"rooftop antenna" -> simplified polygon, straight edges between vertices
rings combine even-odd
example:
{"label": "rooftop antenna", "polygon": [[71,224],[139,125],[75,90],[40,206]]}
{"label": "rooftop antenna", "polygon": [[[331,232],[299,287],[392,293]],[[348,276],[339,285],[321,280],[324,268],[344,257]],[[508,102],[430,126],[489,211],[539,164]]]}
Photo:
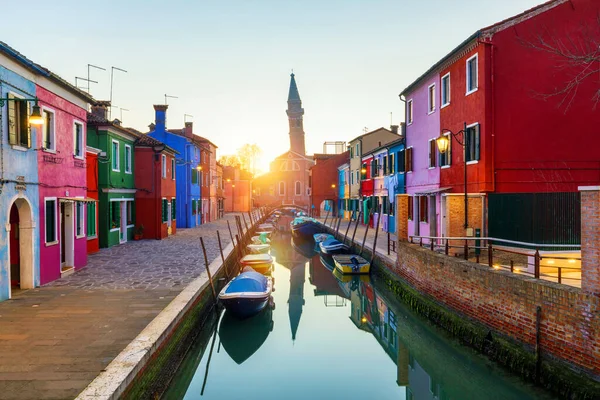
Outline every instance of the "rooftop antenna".
{"label": "rooftop antenna", "polygon": [[79,80],[83,81],[87,81],[87,92],[89,93],[89,84],[90,82],[94,83],[98,83],[99,82],[88,79],[80,77],[75,77],[75,85],[77,88],[84,89],[86,88],[85,86],[81,87],[78,86],[78,82]]}
{"label": "rooftop antenna", "polygon": [[[87,78],[88,82],[87,91],[89,95],[90,89],[89,82],[94,82],[90,80],[90,67],[106,71],[106,69],[105,68],[90,64],[87,64]],[[96,81],[95,83],[97,83]]]}
{"label": "rooftop antenna", "polygon": [[130,111],[129,109],[121,108],[120,109],[120,119],[122,123],[123,121],[123,111]]}
{"label": "rooftop antenna", "polygon": [[393,114],[394,113],[390,112],[390,126],[393,125]]}
{"label": "rooftop antenna", "polygon": [[165,105],[167,105],[167,98],[173,98],[177,99],[178,98],[177,96],[173,96],[166,94],[164,94],[165,100]]}
{"label": "rooftop antenna", "polygon": [[193,115],[188,114],[184,114],[184,125],[187,121],[187,117],[189,117],[193,118]]}
{"label": "rooftop antenna", "polygon": [[[123,69],[117,67],[111,66],[111,71],[110,90],[110,101],[112,105],[112,100],[113,82],[113,78],[114,70],[117,70],[122,72],[127,73],[127,71]],[[109,108],[109,112],[111,111]]]}
{"label": "rooftop antenna", "polygon": [[368,132],[369,130],[369,128],[368,127],[364,127],[363,130],[363,134]]}

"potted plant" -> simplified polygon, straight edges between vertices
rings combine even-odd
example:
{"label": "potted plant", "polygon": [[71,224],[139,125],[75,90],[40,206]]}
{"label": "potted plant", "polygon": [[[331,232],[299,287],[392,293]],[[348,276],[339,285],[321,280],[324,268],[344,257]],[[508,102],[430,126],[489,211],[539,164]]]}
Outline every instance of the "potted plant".
{"label": "potted plant", "polygon": [[134,240],[138,240],[142,239],[144,228],[144,226],[143,225],[139,225],[135,228],[134,233]]}

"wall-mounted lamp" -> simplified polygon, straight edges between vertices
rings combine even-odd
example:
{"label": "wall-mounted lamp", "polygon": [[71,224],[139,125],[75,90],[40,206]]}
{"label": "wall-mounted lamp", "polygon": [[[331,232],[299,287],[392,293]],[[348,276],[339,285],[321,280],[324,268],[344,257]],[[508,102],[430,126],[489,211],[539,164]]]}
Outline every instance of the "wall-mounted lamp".
{"label": "wall-mounted lamp", "polygon": [[38,104],[38,97],[28,99],[14,98],[9,98],[8,96],[5,98],[0,98],[0,107],[4,107],[5,103],[9,101],[22,102],[34,102],[34,106],[32,108],[32,112],[28,119],[29,124],[38,126],[43,124],[44,122],[42,117],[40,108]]}
{"label": "wall-mounted lamp", "polygon": [[332,183],[331,188],[335,188],[334,189],[337,187],[335,186],[337,185],[333,184]]}
{"label": "wall-mounted lamp", "polygon": [[199,165],[195,168],[199,171],[202,171],[202,166]]}

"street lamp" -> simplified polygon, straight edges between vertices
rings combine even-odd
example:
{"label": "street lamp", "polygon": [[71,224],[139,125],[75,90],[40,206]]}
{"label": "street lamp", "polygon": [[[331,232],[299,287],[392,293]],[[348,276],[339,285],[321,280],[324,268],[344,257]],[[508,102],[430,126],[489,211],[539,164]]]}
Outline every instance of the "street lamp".
{"label": "street lamp", "polygon": [[[465,122],[462,130],[455,133],[447,129],[442,129],[440,135],[436,140],[436,142],[439,152],[442,154],[446,153],[450,144],[450,136],[456,140],[459,145],[463,146],[464,170],[464,216],[465,214],[464,225],[465,231],[468,227],[468,203],[467,180],[467,152],[469,148],[469,138],[467,134],[467,124]],[[445,135],[445,133],[449,133],[449,135]]]}
{"label": "street lamp", "polygon": [[17,98],[9,98],[7,94],[7,98],[0,98],[0,108],[4,106],[6,102],[11,101],[21,101],[25,102],[30,101],[34,102],[34,106],[32,108],[32,112],[28,119],[29,124],[37,126],[42,125],[44,122],[38,102],[38,97],[25,99]]}

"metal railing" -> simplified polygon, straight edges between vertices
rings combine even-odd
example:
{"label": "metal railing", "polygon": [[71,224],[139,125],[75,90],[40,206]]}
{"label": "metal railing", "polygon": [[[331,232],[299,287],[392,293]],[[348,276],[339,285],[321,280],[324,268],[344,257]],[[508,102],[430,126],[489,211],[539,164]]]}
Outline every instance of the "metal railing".
{"label": "metal railing", "polygon": [[[531,276],[537,279],[542,279],[575,286],[581,286],[581,268],[574,265],[581,262],[581,255],[567,256],[543,252],[562,250],[563,252],[580,251],[581,245],[567,244],[537,244],[490,237],[443,237],[421,236],[409,236],[410,243],[417,244],[421,247],[426,247],[433,251],[442,252],[446,255],[451,256],[454,250],[459,250],[453,254],[459,257],[461,252],[464,259],[488,266],[496,270],[504,270],[518,274]],[[561,262],[565,264],[573,264],[573,266],[559,265]]]}

